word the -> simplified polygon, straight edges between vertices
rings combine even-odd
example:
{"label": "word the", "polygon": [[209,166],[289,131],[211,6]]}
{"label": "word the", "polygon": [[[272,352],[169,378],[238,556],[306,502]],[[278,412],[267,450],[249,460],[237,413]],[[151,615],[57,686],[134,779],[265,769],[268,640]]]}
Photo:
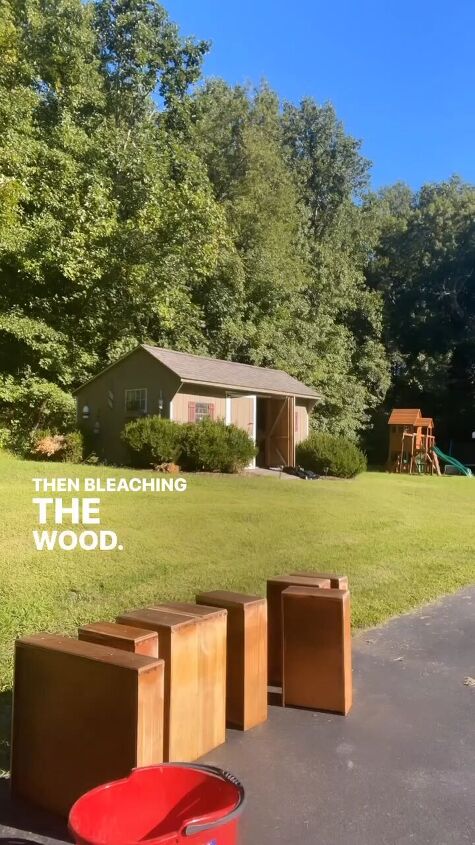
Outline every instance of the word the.
{"label": "word the", "polygon": [[46,524],[49,517],[53,519],[56,524],[62,524],[66,516],[73,525],[82,524],[100,524],[99,511],[99,507],[94,506],[100,504],[100,499],[96,498],[72,498],[70,506],[63,504],[63,498],[33,498],[32,503],[38,505],[38,520],[39,524]]}

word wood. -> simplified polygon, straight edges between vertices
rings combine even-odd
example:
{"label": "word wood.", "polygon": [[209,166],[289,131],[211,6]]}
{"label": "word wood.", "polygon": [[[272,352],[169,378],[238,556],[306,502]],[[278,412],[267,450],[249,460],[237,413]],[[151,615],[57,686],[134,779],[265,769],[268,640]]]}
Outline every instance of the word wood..
{"label": "word wood.", "polygon": [[163,661],[61,636],[41,634],[16,640],[15,651],[11,776],[12,793],[53,812],[67,815],[73,803],[85,792],[102,783],[127,776],[132,768],[160,763],[163,759],[164,666]]}
{"label": "word wood.", "polygon": [[291,586],[282,593],[283,619],[283,705],[330,711],[346,715],[351,708],[352,696],[350,591]]}
{"label": "word wood.", "polygon": [[199,757],[225,742],[226,714],[226,649],[227,611],[224,609],[195,604],[190,602],[173,602],[166,604],[157,605],[155,609],[196,616],[199,623],[198,637],[199,661],[200,752]]}
{"label": "word wood.", "polygon": [[288,587],[294,585],[308,586],[330,589],[330,578],[308,575],[285,575],[271,578],[267,582],[268,624],[268,677],[270,686],[282,687],[282,592]]}
{"label": "word wood.", "polygon": [[165,660],[164,750],[164,760],[171,762],[175,761],[188,762],[195,760],[200,755],[200,713],[197,704],[199,693],[198,648],[198,621],[196,617],[157,609],[143,608],[124,613],[116,619],[118,623],[129,625],[135,625],[158,632],[159,657]]}
{"label": "word wood.", "polygon": [[103,645],[151,657],[158,658],[158,636],[156,632],[126,625],[108,622],[98,622],[81,626],[78,630],[78,636],[79,640]]}
{"label": "word wood.", "polygon": [[267,720],[267,601],[260,597],[225,591],[213,591],[196,595],[196,601],[203,605],[223,608],[227,610],[227,654],[226,677],[226,719],[229,726],[247,730]]}

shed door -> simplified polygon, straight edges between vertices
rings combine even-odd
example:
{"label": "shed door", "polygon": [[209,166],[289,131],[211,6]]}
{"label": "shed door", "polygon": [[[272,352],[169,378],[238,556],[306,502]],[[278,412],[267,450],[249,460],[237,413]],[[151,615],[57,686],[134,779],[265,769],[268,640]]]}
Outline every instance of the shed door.
{"label": "shed door", "polygon": [[294,434],[295,422],[295,397],[284,397],[276,399],[267,399],[266,438],[266,464],[270,466],[283,465],[292,467],[295,463],[295,438]]}

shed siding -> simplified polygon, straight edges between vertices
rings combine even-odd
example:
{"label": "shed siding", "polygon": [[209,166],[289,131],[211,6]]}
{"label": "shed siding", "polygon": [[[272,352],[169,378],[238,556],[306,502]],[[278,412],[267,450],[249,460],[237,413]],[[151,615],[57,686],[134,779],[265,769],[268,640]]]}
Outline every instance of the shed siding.
{"label": "shed siding", "polygon": [[308,435],[308,412],[306,404],[296,399],[295,407],[294,430],[295,443],[296,445],[302,441],[305,440]]}
{"label": "shed siding", "polygon": [[[179,386],[179,379],[164,366],[155,360],[145,351],[139,348],[88,384],[84,385],[77,393],[78,423],[90,434],[92,450],[100,457],[119,464],[126,462],[128,457],[126,448],[119,437],[126,423],[145,414],[125,410],[125,390],[146,388],[147,392],[147,414],[159,414],[160,390],[163,398],[163,416],[168,418],[170,402]],[[89,419],[83,421],[82,410],[86,404],[90,410]],[[94,427],[98,422],[100,427],[99,433],[94,433]]]}
{"label": "shed siding", "polygon": [[226,409],[226,400],[224,390],[220,395],[218,391],[214,391],[204,388],[198,393],[192,391],[192,387],[185,384],[178,393],[174,396],[173,403],[173,419],[178,422],[184,423],[189,421],[189,416],[190,404],[203,403],[213,404],[214,408],[213,419],[225,419]]}

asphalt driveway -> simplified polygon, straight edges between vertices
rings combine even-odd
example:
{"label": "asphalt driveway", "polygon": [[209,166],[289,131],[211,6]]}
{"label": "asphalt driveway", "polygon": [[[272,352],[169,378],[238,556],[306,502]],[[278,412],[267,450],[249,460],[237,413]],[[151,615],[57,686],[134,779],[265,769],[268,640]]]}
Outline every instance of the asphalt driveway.
{"label": "asphalt driveway", "polygon": [[[242,829],[242,845],[407,845],[475,845],[475,687],[463,683],[466,678],[475,677],[475,586],[361,634],[354,639],[354,708],[348,717],[271,706],[267,724],[245,734],[230,730],[227,743],[205,758],[236,773],[247,787],[248,803]],[[0,782],[0,841],[25,839],[43,842],[65,838],[65,826],[45,815],[9,802],[7,781]]]}

